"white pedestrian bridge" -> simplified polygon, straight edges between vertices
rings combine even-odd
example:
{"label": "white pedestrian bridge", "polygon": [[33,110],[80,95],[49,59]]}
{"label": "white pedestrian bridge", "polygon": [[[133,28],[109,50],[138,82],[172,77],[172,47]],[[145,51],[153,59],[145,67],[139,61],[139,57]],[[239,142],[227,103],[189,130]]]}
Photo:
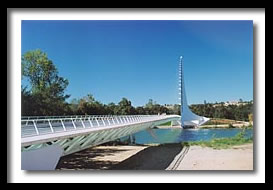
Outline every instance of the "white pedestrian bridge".
{"label": "white pedestrian bridge", "polygon": [[55,116],[33,117],[22,117],[21,124],[21,134],[22,164],[22,168],[27,170],[54,169],[60,157],[94,146],[123,137],[170,121],[178,123],[184,128],[195,128],[209,121],[209,118],[197,115],[191,111],[188,106],[185,88],[183,62],[183,57],[180,55],[179,64],[179,88],[181,111],[182,118],[180,115],[124,115],[114,116],[108,115],[104,116],[94,115],[68,116]]}
{"label": "white pedestrian bridge", "polygon": [[[21,122],[21,139],[22,161],[22,169],[32,169],[29,165],[34,166],[34,169],[43,169],[46,164],[41,167],[42,158],[40,158],[39,164],[35,166],[34,162],[33,158],[40,155],[46,154],[48,159],[51,155],[56,156],[57,162],[60,157],[76,152],[107,142],[150,128],[170,121],[175,122],[181,120],[181,116],[177,115],[114,115],[116,116],[108,115],[79,115],[75,116],[66,116],[22,117]],[[48,148],[54,148],[50,150],[50,154],[46,153]],[[45,152],[41,151],[45,149]]]}

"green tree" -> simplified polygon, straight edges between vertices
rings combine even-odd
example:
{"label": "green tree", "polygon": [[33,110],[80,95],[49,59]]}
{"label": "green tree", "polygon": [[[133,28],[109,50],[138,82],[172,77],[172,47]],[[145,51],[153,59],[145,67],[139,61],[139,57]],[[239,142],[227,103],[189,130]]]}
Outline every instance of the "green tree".
{"label": "green tree", "polygon": [[141,115],[145,115],[146,113],[144,107],[140,106],[138,107],[136,107],[136,114]]}
{"label": "green tree", "polygon": [[[23,56],[21,60],[22,72],[22,77],[27,78],[30,84],[29,96],[32,98],[27,99],[25,95],[27,90],[24,90],[22,97],[22,102],[24,102],[22,110],[22,115],[30,114],[31,115],[61,115],[65,114],[70,111],[70,106],[64,101],[70,96],[63,93],[70,82],[62,77],[58,76],[58,70],[50,59],[48,59],[47,54],[39,50],[27,51]],[[29,110],[31,106],[32,111],[27,113],[23,110]],[[27,101],[31,99],[31,103]]]}
{"label": "green tree", "polygon": [[147,104],[144,106],[151,109],[155,103],[152,99],[149,99]]}
{"label": "green tree", "polygon": [[174,110],[173,114],[180,115],[181,115],[181,105],[175,104],[174,107],[173,112]]}
{"label": "green tree", "polygon": [[251,124],[253,124],[253,113],[249,113],[251,114],[248,114],[248,119]]}
{"label": "green tree", "polygon": [[107,105],[108,114],[113,115],[117,115],[118,111],[117,109],[118,109],[116,104],[112,102]]}
{"label": "green tree", "polygon": [[237,120],[247,121],[248,119],[248,114],[252,113],[253,111],[253,102],[251,101],[244,105],[231,105],[225,106],[223,102],[220,102],[222,103],[216,105],[216,104],[213,105],[209,103],[204,104],[200,104],[192,105],[190,107],[191,110],[198,115],[202,115],[211,118],[219,118]]}
{"label": "green tree", "polygon": [[32,115],[33,109],[31,102],[33,102],[33,97],[31,95],[30,91],[27,90],[26,87],[22,87],[21,96],[21,98],[22,102],[21,100],[22,115]]}
{"label": "green tree", "polygon": [[127,100],[129,99],[123,98],[122,99],[118,104],[118,108],[117,110],[118,114],[123,115],[128,115],[135,114],[135,110],[133,106],[131,105],[131,101]]}
{"label": "green tree", "polygon": [[70,111],[69,115],[74,115],[78,114],[78,106],[80,102],[81,101],[75,98],[73,98],[70,103],[69,105],[71,112]]}

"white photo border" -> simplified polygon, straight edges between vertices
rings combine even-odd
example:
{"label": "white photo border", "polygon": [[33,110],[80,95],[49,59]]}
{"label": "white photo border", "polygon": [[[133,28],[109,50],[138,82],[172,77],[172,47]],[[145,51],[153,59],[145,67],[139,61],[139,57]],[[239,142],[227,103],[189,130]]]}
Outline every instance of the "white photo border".
{"label": "white photo border", "polygon": [[[265,182],[265,87],[265,9],[180,9],[175,9],[7,9],[8,23],[8,86],[10,86],[9,96],[10,100],[8,107],[10,111],[8,119],[8,181],[11,182],[34,183],[40,182],[53,183],[116,183],[143,182],[162,183],[166,182],[171,183],[220,183],[233,182],[237,183],[261,182]],[[254,172],[230,171],[173,171],[129,171],[125,172],[117,171],[70,171],[34,172],[21,170],[21,133],[20,129],[21,121],[21,31],[21,20],[253,20],[254,30],[254,39],[253,44],[254,48],[254,65],[253,69],[254,75],[254,99],[255,109],[254,116],[255,140],[254,144],[255,161]]]}

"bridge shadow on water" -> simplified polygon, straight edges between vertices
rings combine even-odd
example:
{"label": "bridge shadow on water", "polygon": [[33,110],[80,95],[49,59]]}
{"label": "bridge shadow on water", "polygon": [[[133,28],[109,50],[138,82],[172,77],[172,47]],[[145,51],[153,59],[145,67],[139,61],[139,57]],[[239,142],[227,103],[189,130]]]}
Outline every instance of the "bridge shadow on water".
{"label": "bridge shadow on water", "polygon": [[[104,159],[104,157],[111,156],[123,152],[128,151],[128,149],[120,147],[119,149],[116,149],[109,147],[109,149],[95,149],[91,148],[69,155],[62,157],[59,162],[56,168],[58,170],[165,170],[171,163],[174,159],[176,155],[180,153],[183,147],[182,147],[181,143],[170,143],[164,144],[150,146],[140,151],[128,158],[122,161],[121,162],[107,159]],[[99,157],[101,159],[95,159]]]}

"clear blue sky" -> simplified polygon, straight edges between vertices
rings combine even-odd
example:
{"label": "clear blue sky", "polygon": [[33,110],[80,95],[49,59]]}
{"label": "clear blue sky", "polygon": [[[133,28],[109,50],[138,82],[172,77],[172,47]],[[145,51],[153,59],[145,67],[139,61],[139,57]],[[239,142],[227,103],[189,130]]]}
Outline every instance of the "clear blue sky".
{"label": "clear blue sky", "polygon": [[208,102],[236,100],[240,98],[247,100],[253,100],[253,21],[248,21],[22,21],[22,54],[30,50],[39,49],[46,52],[58,69],[59,75],[70,80],[66,93],[71,95],[68,101],[74,98],[79,98],[91,93],[97,100],[107,104],[111,102],[118,103],[122,97],[128,98],[135,107],[146,104],[150,98],[161,104],[169,104],[178,103],[178,64],[180,55],[184,56],[184,69],[187,98],[189,104]]}

